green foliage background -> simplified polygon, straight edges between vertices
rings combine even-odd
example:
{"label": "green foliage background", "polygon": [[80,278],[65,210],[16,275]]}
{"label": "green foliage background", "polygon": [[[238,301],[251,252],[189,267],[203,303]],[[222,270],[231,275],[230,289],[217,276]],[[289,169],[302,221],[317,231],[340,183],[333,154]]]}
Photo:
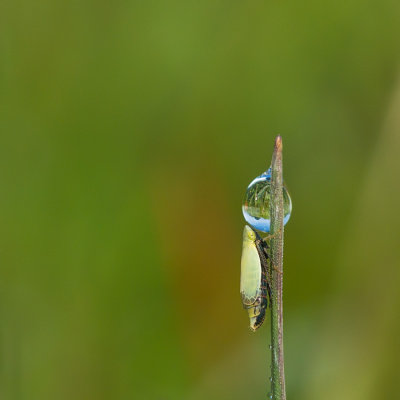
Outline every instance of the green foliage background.
{"label": "green foliage background", "polygon": [[0,399],[72,399],[219,400],[260,399],[266,396],[269,367],[266,361],[268,326],[251,335],[238,293],[242,228],[241,201],[248,183],[268,166],[275,134],[282,134],[284,142],[284,174],[293,198],[293,214],[286,230],[284,290],[286,368],[289,400],[342,400],[395,399],[398,394],[399,334],[399,279],[400,67],[400,3],[396,1],[225,1],[98,1],[2,0],[0,8]]}

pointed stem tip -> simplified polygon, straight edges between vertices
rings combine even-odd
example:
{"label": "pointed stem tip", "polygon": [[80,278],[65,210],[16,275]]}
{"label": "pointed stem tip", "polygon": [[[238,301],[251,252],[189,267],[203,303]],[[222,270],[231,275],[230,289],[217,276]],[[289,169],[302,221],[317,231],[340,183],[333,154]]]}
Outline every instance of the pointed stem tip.
{"label": "pointed stem tip", "polygon": [[282,137],[279,135],[278,135],[275,140],[275,147],[276,151],[282,151]]}

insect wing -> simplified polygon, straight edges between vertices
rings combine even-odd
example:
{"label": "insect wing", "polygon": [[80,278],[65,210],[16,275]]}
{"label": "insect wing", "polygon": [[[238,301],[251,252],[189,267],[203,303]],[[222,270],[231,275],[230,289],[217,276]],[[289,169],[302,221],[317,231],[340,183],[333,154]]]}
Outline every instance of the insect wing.
{"label": "insect wing", "polygon": [[249,240],[245,238],[243,242],[243,246],[241,262],[241,272],[240,289],[243,305],[250,305],[254,303],[261,294],[261,278],[262,274],[260,258],[254,241]]}

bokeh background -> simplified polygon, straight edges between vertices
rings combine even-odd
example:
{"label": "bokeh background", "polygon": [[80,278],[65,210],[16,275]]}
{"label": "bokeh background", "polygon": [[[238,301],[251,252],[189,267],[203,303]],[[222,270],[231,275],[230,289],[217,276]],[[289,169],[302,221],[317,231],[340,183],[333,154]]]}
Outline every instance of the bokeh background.
{"label": "bokeh background", "polygon": [[241,203],[248,183],[269,165],[275,134],[282,134],[284,144],[284,175],[293,199],[293,215],[285,230],[284,297],[286,373],[288,400],[347,400],[394,399],[399,397],[400,317],[399,273],[400,77],[400,2],[388,0],[287,1],[105,1],[3,0],[0,6],[0,399],[9,400],[83,399],[210,400],[266,399],[269,373],[269,323],[252,335],[239,295],[242,226]]}

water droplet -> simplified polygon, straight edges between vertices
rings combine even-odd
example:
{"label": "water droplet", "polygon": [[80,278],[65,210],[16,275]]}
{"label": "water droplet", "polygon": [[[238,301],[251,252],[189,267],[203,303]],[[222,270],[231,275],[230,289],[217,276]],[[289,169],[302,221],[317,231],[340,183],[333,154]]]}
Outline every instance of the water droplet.
{"label": "water droplet", "polygon": [[[242,207],[242,211],[245,219],[249,224],[259,231],[268,232],[270,231],[270,201],[271,179],[271,169],[268,170],[253,180],[250,184],[247,189]],[[292,204],[290,196],[285,186],[283,188],[284,214],[284,225],[287,223],[291,215],[292,208]]]}
{"label": "water droplet", "polygon": [[273,345],[269,344],[269,349],[272,350],[272,346]]}
{"label": "water droplet", "polygon": [[272,377],[269,377],[269,381],[272,382]]}

